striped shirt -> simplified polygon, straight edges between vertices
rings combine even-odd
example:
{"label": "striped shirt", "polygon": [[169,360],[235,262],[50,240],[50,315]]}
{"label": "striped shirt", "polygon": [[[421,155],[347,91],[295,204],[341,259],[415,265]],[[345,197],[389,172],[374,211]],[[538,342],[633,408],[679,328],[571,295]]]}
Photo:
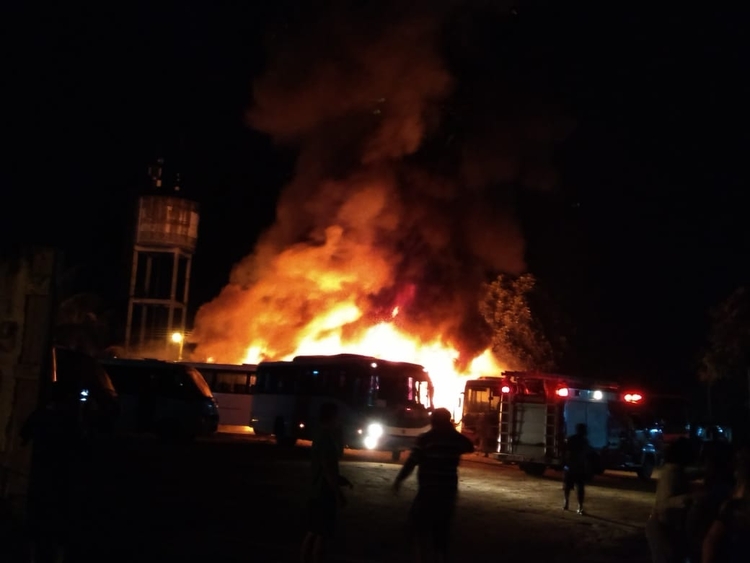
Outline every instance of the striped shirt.
{"label": "striped shirt", "polygon": [[472,452],[474,448],[472,442],[453,428],[439,429],[433,429],[419,436],[414,447],[396,479],[400,482],[407,477],[418,467],[418,482],[420,490],[427,488],[445,491],[457,491],[458,479],[457,470],[461,455]]}

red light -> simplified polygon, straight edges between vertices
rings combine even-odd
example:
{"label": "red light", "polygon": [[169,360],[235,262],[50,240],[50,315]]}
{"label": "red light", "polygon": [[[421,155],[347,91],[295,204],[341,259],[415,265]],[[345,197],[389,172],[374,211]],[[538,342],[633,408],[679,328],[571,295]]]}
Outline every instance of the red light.
{"label": "red light", "polygon": [[501,388],[501,392],[506,394],[510,392],[510,387],[508,386],[504,386]]}
{"label": "red light", "polygon": [[641,401],[643,398],[641,394],[637,393],[628,393],[624,395],[624,399],[626,402],[635,403]]}
{"label": "red light", "polygon": [[556,390],[556,394],[560,397],[566,397],[569,395],[569,391],[568,388],[560,388]]}

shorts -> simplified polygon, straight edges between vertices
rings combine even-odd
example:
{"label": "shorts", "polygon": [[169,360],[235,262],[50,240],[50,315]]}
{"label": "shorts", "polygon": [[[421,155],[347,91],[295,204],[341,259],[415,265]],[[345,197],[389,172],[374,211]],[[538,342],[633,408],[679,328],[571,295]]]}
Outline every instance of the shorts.
{"label": "shorts", "polygon": [[411,523],[417,535],[423,538],[430,537],[435,548],[442,550],[447,549],[450,529],[454,514],[457,495],[455,491],[426,492],[419,491],[411,507],[410,516]]}
{"label": "shorts", "polygon": [[585,486],[586,477],[583,472],[578,472],[567,470],[565,469],[563,477],[563,488],[566,490],[571,490],[575,487],[582,490]]}
{"label": "shorts", "polygon": [[307,526],[308,531],[316,535],[330,537],[334,534],[337,511],[337,506],[336,497],[332,494],[323,494],[308,501],[308,519]]}

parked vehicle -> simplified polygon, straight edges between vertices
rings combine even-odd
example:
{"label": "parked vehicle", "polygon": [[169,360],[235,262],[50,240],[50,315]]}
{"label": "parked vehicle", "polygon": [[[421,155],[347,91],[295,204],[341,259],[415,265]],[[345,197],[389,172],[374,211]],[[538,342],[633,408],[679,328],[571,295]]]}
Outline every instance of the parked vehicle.
{"label": "parked vehicle", "polygon": [[662,431],[657,425],[649,424],[650,419],[641,407],[644,395],[639,392],[624,392],[616,384],[593,384],[560,375],[531,372],[504,372],[501,376],[467,381],[463,401],[462,432],[473,439],[477,440],[480,415],[490,422],[496,441],[495,457],[501,461],[516,464],[527,473],[540,475],[548,468],[561,469],[566,437],[573,434],[578,423],[585,423],[588,428],[588,436],[594,455],[591,461],[593,473],[600,473],[607,469],[635,471],[641,479],[649,479],[655,467],[661,463],[663,447]]}
{"label": "parked vehicle", "polygon": [[198,370],[208,384],[219,408],[219,431],[226,432],[246,433],[252,430],[250,425],[252,398],[252,389],[255,385],[257,366],[253,364],[227,364],[184,362],[183,363]]}
{"label": "parked vehicle", "polygon": [[118,422],[118,431],[132,433],[154,433],[165,439],[191,439],[197,436],[211,434],[217,430],[218,420],[218,409],[217,404],[206,381],[194,367],[176,363],[153,360],[125,359],[108,359],[101,362],[109,375],[120,398],[121,412]]}
{"label": "parked vehicle", "polygon": [[66,390],[68,396],[75,401],[83,431],[88,435],[98,434],[105,435],[114,433],[120,413],[120,401],[114,386],[109,376],[97,360],[81,352],[63,347],[53,347],[51,381],[47,382],[57,385]]}
{"label": "parked vehicle", "polygon": [[273,435],[280,445],[293,445],[299,439],[311,439],[321,403],[332,401],[338,404],[343,428],[344,444],[352,448],[391,451],[394,459],[398,459],[401,451],[410,449],[419,434],[429,429],[433,389],[428,373],[423,366],[411,363],[387,361],[361,355],[342,354],[333,356],[299,356],[290,361],[259,363],[253,394],[251,423],[257,435]]}

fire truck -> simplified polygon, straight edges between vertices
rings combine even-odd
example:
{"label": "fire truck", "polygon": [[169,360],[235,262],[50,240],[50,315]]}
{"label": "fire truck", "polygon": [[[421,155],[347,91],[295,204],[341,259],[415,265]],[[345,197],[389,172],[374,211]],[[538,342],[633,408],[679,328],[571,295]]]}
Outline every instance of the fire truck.
{"label": "fire truck", "polygon": [[662,460],[663,444],[661,431],[642,408],[644,396],[639,392],[623,391],[618,385],[609,383],[589,383],[560,375],[531,372],[504,372],[499,376],[467,380],[462,401],[461,432],[502,462],[516,464],[528,474],[541,475],[547,468],[562,469],[566,436],[572,435],[578,422],[587,424],[589,442],[592,447],[591,472],[598,475],[607,469],[634,471],[641,479],[648,480]]}

